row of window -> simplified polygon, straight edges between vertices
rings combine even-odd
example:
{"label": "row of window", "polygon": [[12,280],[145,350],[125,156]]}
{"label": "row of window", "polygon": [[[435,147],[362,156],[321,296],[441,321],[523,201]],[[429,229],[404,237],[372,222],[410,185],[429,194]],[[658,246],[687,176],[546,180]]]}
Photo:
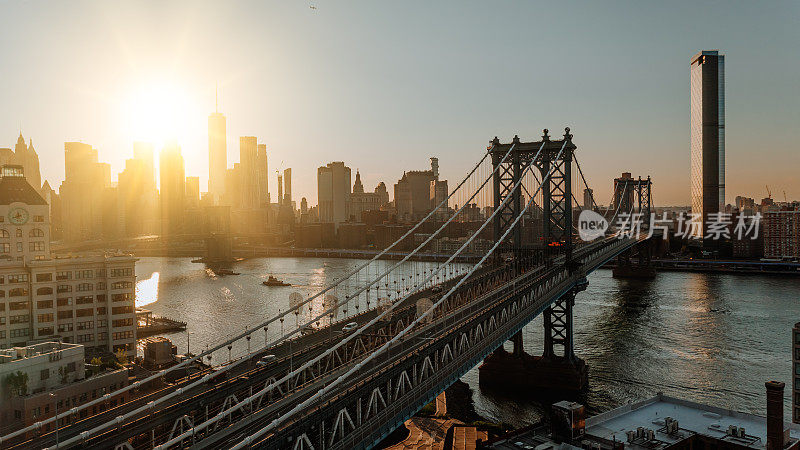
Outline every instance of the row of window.
{"label": "row of window", "polygon": [[[35,241],[33,242],[29,242],[29,251],[32,252],[43,251],[45,250],[43,241]],[[0,243],[0,254],[7,254],[11,252],[11,243]],[[23,242],[17,242],[16,249],[17,252],[23,252]]]}
{"label": "row of window", "polygon": [[[45,235],[44,231],[38,228],[33,228],[28,232],[29,237],[44,237]],[[10,233],[5,229],[0,229],[0,238],[10,238]],[[22,229],[17,228],[15,233],[17,238],[23,237],[24,233]],[[33,216],[36,217],[43,217],[41,216]]]}
{"label": "row of window", "polygon": [[[60,281],[64,280],[102,278],[106,277],[106,269],[82,269],[84,270],[66,271],[60,271],[56,272],[56,280]],[[111,277],[126,277],[133,276],[133,268],[119,268],[117,269],[111,269]],[[28,274],[16,274],[7,276],[8,283],[15,283],[28,282],[29,278]],[[36,282],[48,282],[53,280],[53,273],[45,272],[36,274]],[[117,289],[130,287],[132,283],[128,281],[121,281],[123,282],[112,283],[112,289]],[[44,247],[38,245],[38,242],[31,242],[31,251],[43,251]],[[8,253],[11,249],[5,249],[4,245],[10,244],[0,244],[0,253]],[[0,284],[6,284],[6,275],[0,275]],[[104,287],[97,289],[106,289]]]}

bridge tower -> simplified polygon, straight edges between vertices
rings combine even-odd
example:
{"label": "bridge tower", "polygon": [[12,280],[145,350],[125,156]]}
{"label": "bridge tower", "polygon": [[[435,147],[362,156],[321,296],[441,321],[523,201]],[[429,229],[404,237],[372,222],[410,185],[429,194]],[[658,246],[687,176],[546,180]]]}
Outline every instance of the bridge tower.
{"label": "bridge tower", "polygon": [[[572,219],[571,164],[576,147],[572,142],[572,135],[569,128],[565,128],[564,137],[559,140],[552,140],[547,129],[544,129],[541,140],[532,142],[522,142],[516,134],[510,143],[501,143],[497,137],[492,140],[490,148],[493,167],[497,169],[493,177],[494,209],[500,209],[494,220],[494,241],[499,240],[523,209],[522,196],[522,182],[515,190],[514,187],[523,175],[524,169],[529,165],[536,167],[542,180],[550,173],[541,190],[542,200],[542,231],[540,236],[524,236],[522,227],[518,226],[512,231],[501,246],[499,254],[513,252],[518,257],[524,250],[537,249],[545,249],[549,254],[563,252],[570,261],[572,253]],[[503,162],[503,158],[513,145],[512,153]],[[511,200],[501,207],[502,201],[511,196]],[[528,186],[528,191],[532,193],[536,188]],[[541,238],[538,243],[536,238]]]}
{"label": "bridge tower", "polygon": [[[641,176],[635,179],[626,171],[622,176],[614,179],[614,199],[613,203],[614,209],[617,213],[618,220],[630,220],[628,230],[645,234],[649,231],[652,209],[652,182],[649,176],[644,180]],[[655,271],[652,265],[652,248],[651,241],[647,240],[637,245],[633,248],[618,255],[612,275],[617,278],[655,278]],[[637,229],[635,224],[639,224]]]}
{"label": "bridge tower", "polygon": [[[501,246],[501,253],[513,252],[516,259],[525,256],[532,250],[547,258],[565,254],[567,267],[572,267],[573,227],[572,161],[575,149],[569,127],[565,129],[563,139],[552,140],[546,128],[540,141],[522,143],[517,135],[510,143],[502,144],[496,136],[491,142],[492,161],[495,168],[494,185],[495,208],[500,208],[494,222],[494,240],[499,240],[522,209],[521,188],[513,188],[528,165],[535,166],[540,180],[544,180],[541,190],[542,227],[539,236],[526,236],[519,225],[512,231]],[[588,371],[585,363],[575,355],[573,344],[573,307],[576,293],[586,288],[583,284],[566,292],[543,312],[544,334],[544,351],[541,357],[528,355],[523,350],[521,330],[511,337],[515,349],[510,355],[501,347],[486,359],[480,369],[481,383],[527,389],[555,389],[561,391],[581,390],[588,382]],[[513,145],[512,154],[501,163],[503,157]],[[501,203],[510,196],[511,200],[500,209]],[[527,187],[531,194],[535,188]]]}

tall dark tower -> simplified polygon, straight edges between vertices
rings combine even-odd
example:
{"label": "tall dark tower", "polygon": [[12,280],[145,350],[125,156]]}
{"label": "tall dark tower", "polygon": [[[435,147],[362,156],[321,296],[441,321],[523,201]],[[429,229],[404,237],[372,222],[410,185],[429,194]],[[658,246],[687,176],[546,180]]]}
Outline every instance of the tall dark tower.
{"label": "tall dark tower", "polygon": [[690,136],[690,148],[691,162],[690,171],[692,214],[701,215],[703,226],[699,229],[705,234],[709,215],[723,211],[725,206],[725,125],[724,58],[717,50],[699,52],[691,58],[690,69],[691,127]]}

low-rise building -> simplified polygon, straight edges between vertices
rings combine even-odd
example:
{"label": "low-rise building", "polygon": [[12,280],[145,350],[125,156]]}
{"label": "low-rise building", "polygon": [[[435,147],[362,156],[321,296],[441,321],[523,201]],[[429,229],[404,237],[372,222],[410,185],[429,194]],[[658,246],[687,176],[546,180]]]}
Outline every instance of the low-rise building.
{"label": "low-rise building", "polygon": [[[84,360],[84,346],[59,342],[45,342],[24,347],[17,347],[0,351],[0,434],[4,434],[53,416],[57,413],[62,414],[70,409],[127,386],[128,382],[127,369],[108,369],[87,378]],[[62,426],[108,408],[113,407],[127,399],[127,394],[122,394],[105,404],[81,411],[78,415],[65,414],[59,421]],[[44,431],[49,431],[49,426],[45,426]]]}
{"label": "low-rise building", "polygon": [[767,211],[763,213],[764,256],[768,258],[800,257],[800,210],[781,210],[779,211]]}

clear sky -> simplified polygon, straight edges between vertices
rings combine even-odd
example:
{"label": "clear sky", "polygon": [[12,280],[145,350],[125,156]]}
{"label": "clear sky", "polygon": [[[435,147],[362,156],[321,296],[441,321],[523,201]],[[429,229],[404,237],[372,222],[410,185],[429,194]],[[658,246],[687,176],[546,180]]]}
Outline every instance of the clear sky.
{"label": "clear sky", "polygon": [[422,1],[236,1],[202,2],[0,1],[0,147],[13,147],[21,125],[25,138],[32,137],[41,160],[42,174],[56,189],[64,176],[63,141],[80,140],[98,148],[101,160],[111,163],[113,179],[131,156],[133,139],[159,140],[174,126],[187,162],[187,175],[200,175],[203,191],[207,183],[207,115],[214,110],[214,88],[219,83],[220,109],[227,117],[229,165],[238,160],[238,136],[255,135],[268,146],[272,197],[276,192],[274,168],[293,167],[294,198],[316,203],[316,168],[332,160],[344,160],[353,170],[360,169],[367,190],[384,180],[389,188],[405,170],[426,168],[430,156],[439,156],[442,175],[454,182],[468,170],[492,137],[537,139],[544,127],[558,131],[570,125],[583,167],[602,204],[610,201],[611,179],[624,170],[653,177],[656,204],[689,204],[689,58],[700,49],[720,49],[726,56],[727,202],[739,194],[764,198],[766,183],[781,201],[785,189],[790,200],[800,196],[800,2],[760,2],[636,1],[626,2]]}

